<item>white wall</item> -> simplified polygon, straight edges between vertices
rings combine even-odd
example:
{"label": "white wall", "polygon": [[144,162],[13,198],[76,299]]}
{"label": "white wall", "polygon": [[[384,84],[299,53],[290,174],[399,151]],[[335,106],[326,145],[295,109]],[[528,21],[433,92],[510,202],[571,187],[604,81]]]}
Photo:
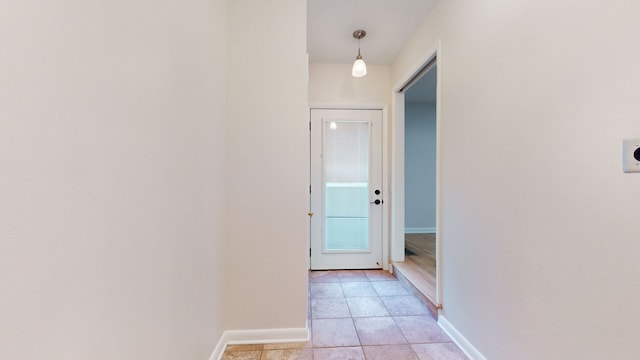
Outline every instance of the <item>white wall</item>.
{"label": "white wall", "polygon": [[365,77],[355,78],[351,75],[352,64],[334,64],[314,63],[309,66],[309,103],[312,105],[338,105],[342,104],[353,105],[360,104],[373,105],[390,104],[390,67],[381,65],[367,65],[368,73]]}
{"label": "white wall", "polygon": [[435,231],[436,225],[436,111],[435,104],[419,103],[406,103],[405,109],[405,231]]}
{"label": "white wall", "polygon": [[305,328],[307,319],[308,197],[308,91],[307,84],[308,62],[306,51],[306,2],[294,0],[235,0],[229,2],[229,58],[233,59],[229,64],[227,153],[228,191],[227,201],[228,249],[227,254],[229,275],[226,290],[228,298],[227,310],[229,329],[236,330],[287,328]]}
{"label": "white wall", "polygon": [[226,54],[226,1],[161,2],[144,0],[99,2],[46,0],[35,2],[8,1],[0,4],[0,218],[0,359],[206,359],[225,327],[221,319],[224,221],[224,113]]}
{"label": "white wall", "polygon": [[621,144],[624,137],[639,137],[640,48],[635,46],[640,28],[640,3],[629,1],[598,2],[592,1],[483,1],[462,0],[440,2],[392,65],[392,81],[396,85],[440,38],[442,49],[440,55],[442,98],[443,314],[487,359],[635,359],[640,348],[635,336],[639,333],[640,299],[638,255],[640,250],[636,220],[640,176],[622,173]]}

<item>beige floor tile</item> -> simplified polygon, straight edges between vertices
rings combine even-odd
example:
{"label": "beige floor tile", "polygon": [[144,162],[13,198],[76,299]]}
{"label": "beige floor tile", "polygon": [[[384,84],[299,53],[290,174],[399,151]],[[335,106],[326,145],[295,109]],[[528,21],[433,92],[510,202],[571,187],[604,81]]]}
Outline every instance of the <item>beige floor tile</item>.
{"label": "beige floor tile", "polygon": [[340,283],[310,283],[310,298],[325,298],[344,297],[343,291]]}
{"label": "beige floor tile", "polygon": [[338,347],[336,348],[318,348],[314,349],[314,360],[365,360],[365,356],[361,347]]}
{"label": "beige floor tile", "polygon": [[342,282],[341,284],[343,291],[345,297],[359,297],[378,296],[376,292],[370,282],[366,281],[367,282]]}
{"label": "beige floor tile", "polygon": [[222,360],[260,360],[261,355],[263,351],[234,351],[232,352],[225,352],[221,359]]}
{"label": "beige floor tile", "polygon": [[230,344],[232,345],[227,345],[225,352],[246,351],[259,351],[263,350],[264,345],[260,344]]}
{"label": "beige floor tile", "polygon": [[313,349],[285,349],[283,350],[267,350],[263,351],[262,355],[261,360],[313,360]]}
{"label": "beige floor tile", "polygon": [[400,281],[378,281],[376,282],[371,282],[371,284],[374,288],[376,292],[379,296],[391,296],[412,295],[404,286]]}
{"label": "beige floor tile", "polygon": [[343,270],[337,272],[339,278],[341,282],[365,281],[369,281],[365,274],[364,271],[360,270]]}
{"label": "beige floor tile", "polygon": [[392,359],[395,360],[419,360],[413,349],[410,345],[383,345],[381,346],[364,346],[363,349],[367,360],[388,360]]}
{"label": "beige floor tile", "polygon": [[313,340],[312,342],[314,347],[356,346],[360,346],[360,342],[351,318],[344,319],[317,319],[312,322],[312,334]]}
{"label": "beige floor tile", "polygon": [[426,315],[430,314],[428,308],[419,300],[415,296],[412,295],[408,296],[398,296],[380,297],[392,316]]}
{"label": "beige floor tile", "polygon": [[332,282],[340,282],[337,272],[333,271],[310,271],[309,274],[309,282],[313,283]]}
{"label": "beige floor tile", "polygon": [[347,318],[351,317],[351,315],[345,298],[320,298],[318,299],[311,299],[311,309],[312,319],[341,318]]}
{"label": "beige floor tile", "polygon": [[435,319],[434,319],[429,315],[423,315],[419,316],[407,316],[393,317],[408,341],[411,344],[441,342],[450,342],[451,340],[438,325]]}
{"label": "beige floor tile", "polygon": [[389,272],[385,270],[367,270],[366,269],[365,274],[370,281],[394,281],[398,279],[394,276],[394,275]]}
{"label": "beige floor tile", "polygon": [[412,345],[412,347],[418,356],[419,360],[469,360],[464,354],[455,344],[451,343],[435,343],[433,344],[416,344]]}
{"label": "beige floor tile", "polygon": [[379,297],[355,297],[351,298],[347,298],[347,303],[349,307],[352,317],[369,317],[386,316],[390,316],[385,306]]}
{"label": "beige floor tile", "polygon": [[399,344],[407,344],[407,342],[401,331],[394,321],[392,317],[372,317],[370,318],[354,318],[353,320],[355,324],[356,330],[362,345],[376,345]]}
{"label": "beige floor tile", "polygon": [[294,349],[302,349],[311,348],[312,346],[311,340],[306,342],[297,342],[277,343],[265,344],[263,350],[273,350]]}

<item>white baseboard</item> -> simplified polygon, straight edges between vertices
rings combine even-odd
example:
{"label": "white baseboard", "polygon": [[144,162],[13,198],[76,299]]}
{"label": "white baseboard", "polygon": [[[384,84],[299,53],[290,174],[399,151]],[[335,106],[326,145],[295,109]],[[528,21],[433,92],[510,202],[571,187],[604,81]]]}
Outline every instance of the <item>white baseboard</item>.
{"label": "white baseboard", "polygon": [[272,329],[250,330],[229,330],[224,332],[209,359],[210,360],[220,360],[227,345],[234,344],[256,344],[309,341],[309,330],[307,324],[307,328],[294,328]]}
{"label": "white baseboard", "polygon": [[405,233],[408,234],[430,233],[436,233],[436,228],[434,227],[407,227],[409,228],[405,228]]}
{"label": "white baseboard", "polygon": [[227,343],[226,343],[225,339],[225,335],[224,332],[217,344],[213,351],[213,352],[210,357],[209,360],[220,360],[222,357],[226,348]]}
{"label": "white baseboard", "polygon": [[471,360],[487,360],[464,336],[443,316],[441,314],[438,318],[438,324],[449,336],[462,350]]}

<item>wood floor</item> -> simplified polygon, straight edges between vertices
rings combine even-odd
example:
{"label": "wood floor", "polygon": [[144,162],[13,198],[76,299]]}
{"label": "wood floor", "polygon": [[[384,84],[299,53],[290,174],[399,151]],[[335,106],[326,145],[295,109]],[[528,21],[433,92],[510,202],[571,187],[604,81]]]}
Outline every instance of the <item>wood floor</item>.
{"label": "wood floor", "polygon": [[405,234],[405,263],[395,263],[394,266],[400,270],[406,278],[410,281],[431,301],[436,305],[436,247],[435,234]]}

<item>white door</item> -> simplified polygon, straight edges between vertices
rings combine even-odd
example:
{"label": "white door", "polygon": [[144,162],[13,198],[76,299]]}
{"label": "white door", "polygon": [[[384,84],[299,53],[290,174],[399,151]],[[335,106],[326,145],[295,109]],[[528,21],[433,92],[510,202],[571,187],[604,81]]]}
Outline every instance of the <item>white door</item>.
{"label": "white door", "polygon": [[351,269],[382,268],[382,214],[384,194],[382,187],[382,110],[355,110],[311,109],[311,209],[313,213],[311,220],[311,270],[330,269]]}

